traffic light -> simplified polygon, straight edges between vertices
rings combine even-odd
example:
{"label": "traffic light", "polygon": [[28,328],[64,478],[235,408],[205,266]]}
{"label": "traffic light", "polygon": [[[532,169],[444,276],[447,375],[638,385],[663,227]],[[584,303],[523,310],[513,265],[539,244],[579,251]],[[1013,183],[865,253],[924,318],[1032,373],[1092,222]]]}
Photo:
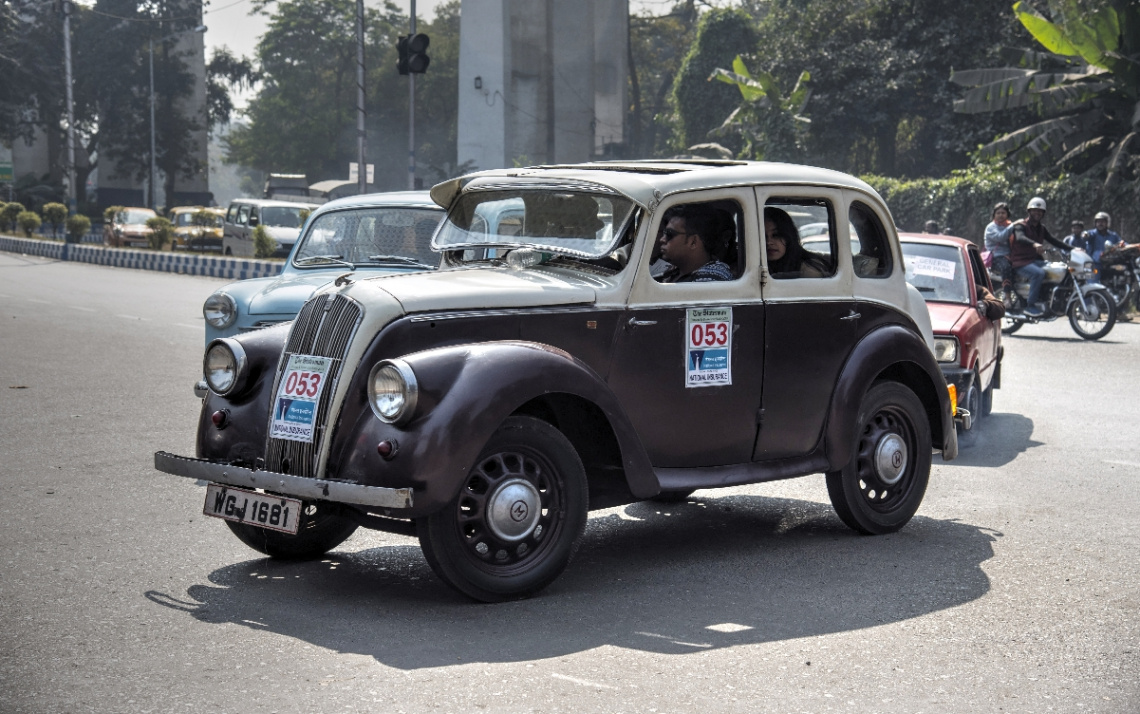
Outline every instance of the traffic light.
{"label": "traffic light", "polygon": [[402,76],[411,73],[425,73],[430,63],[430,58],[426,53],[430,40],[426,34],[418,33],[410,36],[399,36],[397,45],[398,55],[397,69]]}

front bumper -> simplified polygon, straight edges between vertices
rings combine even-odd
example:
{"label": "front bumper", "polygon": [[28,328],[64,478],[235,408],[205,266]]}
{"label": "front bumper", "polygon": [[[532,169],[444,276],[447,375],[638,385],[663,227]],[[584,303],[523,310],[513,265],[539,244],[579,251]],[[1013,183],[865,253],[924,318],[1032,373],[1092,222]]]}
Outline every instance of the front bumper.
{"label": "front bumper", "polygon": [[413,494],[410,488],[394,489],[307,478],[190,458],[159,451],[155,453],[155,468],[160,471],[178,476],[240,487],[261,489],[306,500],[323,500],[332,502],[395,509],[411,508],[413,504]]}
{"label": "front bumper", "polygon": [[959,406],[965,406],[967,395],[969,389],[974,383],[974,378],[975,374],[973,370],[964,368],[943,366],[940,365],[947,384],[953,384],[957,390],[958,402]]}

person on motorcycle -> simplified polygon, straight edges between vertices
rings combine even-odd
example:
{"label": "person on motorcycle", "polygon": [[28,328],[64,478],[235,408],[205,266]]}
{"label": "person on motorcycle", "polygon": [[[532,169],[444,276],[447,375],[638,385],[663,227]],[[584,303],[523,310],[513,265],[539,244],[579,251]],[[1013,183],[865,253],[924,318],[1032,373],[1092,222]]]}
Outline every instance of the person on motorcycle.
{"label": "person on motorcycle", "polygon": [[1111,247],[1121,247],[1124,243],[1120,235],[1110,229],[1111,220],[1109,215],[1105,212],[1098,212],[1094,218],[1094,230],[1088,231],[1084,234],[1083,248],[1093,260],[1096,267],[1100,269],[1100,259],[1105,250]]}
{"label": "person on motorcycle", "polygon": [[1011,237],[1010,260],[1017,274],[1029,280],[1029,292],[1025,314],[1034,317],[1042,316],[1043,311],[1038,305],[1039,294],[1045,278],[1044,260],[1040,258],[1045,249],[1044,243],[1048,243],[1066,253],[1070,248],[1052,236],[1042,221],[1046,211],[1046,201],[1040,197],[1032,197],[1027,206],[1027,217],[1014,223]]}
{"label": "person on motorcycle", "polygon": [[992,220],[986,227],[984,233],[984,247],[990,252],[993,270],[1001,276],[1002,282],[999,288],[1003,293],[1012,291],[1013,268],[1009,260],[1010,250],[1010,235],[1013,229],[1010,219],[1010,211],[1008,203],[1000,202],[993,207]]}

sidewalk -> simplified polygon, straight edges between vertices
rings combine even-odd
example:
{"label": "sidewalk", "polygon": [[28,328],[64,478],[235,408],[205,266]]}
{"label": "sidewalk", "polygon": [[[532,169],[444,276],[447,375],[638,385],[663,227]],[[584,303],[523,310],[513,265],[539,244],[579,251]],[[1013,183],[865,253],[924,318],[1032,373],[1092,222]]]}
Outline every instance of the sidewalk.
{"label": "sidewalk", "polygon": [[0,235],[0,251],[40,256],[56,260],[82,262],[118,267],[185,274],[236,280],[277,275],[283,268],[283,262],[196,254],[113,248],[100,245],[85,244],[71,244],[58,241],[29,239]]}

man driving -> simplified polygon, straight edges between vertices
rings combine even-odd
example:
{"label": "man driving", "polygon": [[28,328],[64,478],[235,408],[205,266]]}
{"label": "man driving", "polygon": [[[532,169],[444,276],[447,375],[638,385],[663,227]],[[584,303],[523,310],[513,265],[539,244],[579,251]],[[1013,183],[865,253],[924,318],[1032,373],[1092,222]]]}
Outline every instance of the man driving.
{"label": "man driving", "polygon": [[717,217],[713,209],[697,204],[680,206],[673,210],[660,237],[661,258],[674,266],[662,275],[661,281],[667,283],[704,282],[733,280],[735,276],[728,265],[715,257],[719,234]]}

